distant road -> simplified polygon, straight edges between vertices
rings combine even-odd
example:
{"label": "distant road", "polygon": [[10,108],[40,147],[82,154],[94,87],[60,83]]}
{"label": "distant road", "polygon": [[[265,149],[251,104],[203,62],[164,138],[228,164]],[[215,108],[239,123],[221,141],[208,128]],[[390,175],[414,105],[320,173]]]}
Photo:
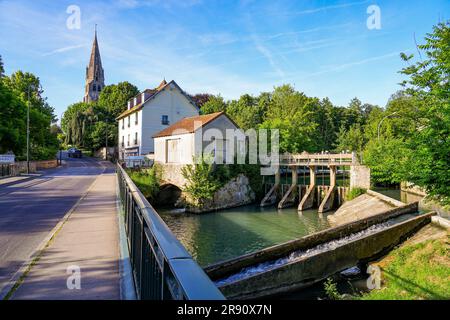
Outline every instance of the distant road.
{"label": "distant road", "polygon": [[98,175],[104,172],[113,171],[114,167],[91,158],[83,158],[79,159],[63,158],[67,164],[63,167],[54,169],[45,170],[44,174],[40,177],[11,185],[0,186],[0,292],[21,266],[25,262],[29,259],[31,255],[60,220],[76,203],[94,181]]}

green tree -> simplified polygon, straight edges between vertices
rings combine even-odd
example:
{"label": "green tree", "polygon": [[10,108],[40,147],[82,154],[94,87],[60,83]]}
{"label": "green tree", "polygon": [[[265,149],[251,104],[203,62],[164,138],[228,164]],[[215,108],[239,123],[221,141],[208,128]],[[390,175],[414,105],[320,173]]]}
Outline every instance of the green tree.
{"label": "green tree", "polygon": [[292,152],[313,151],[314,147],[313,135],[317,125],[312,119],[313,111],[317,106],[317,99],[308,98],[304,93],[297,92],[291,85],[283,85],[274,89],[270,102],[268,106],[265,119],[259,128],[272,129],[278,129],[280,134],[280,152]]}
{"label": "green tree", "polygon": [[0,80],[0,153],[4,153],[10,151],[14,152],[14,154],[19,155],[23,154],[26,144],[26,106],[24,102],[15,95],[13,91],[9,88]]}
{"label": "green tree", "polygon": [[343,127],[341,127],[337,140],[337,150],[342,151],[347,150],[356,152],[359,154],[361,153],[365,145],[365,141],[363,129],[359,123],[356,123],[347,130]]}
{"label": "green tree", "polygon": [[409,159],[413,156],[413,152],[403,140],[398,138],[383,138],[379,140],[374,139],[368,143],[363,155],[364,163],[371,168],[371,177],[373,181],[386,185],[398,183],[404,181],[408,174],[409,168]]}
{"label": "green tree", "polygon": [[194,164],[190,164],[183,167],[181,171],[183,176],[187,181],[187,182],[183,190],[189,195],[190,204],[196,207],[200,207],[204,204],[205,200],[209,200],[212,199],[216,191],[220,188],[221,184],[215,177],[213,173],[214,169],[212,163],[206,159],[202,159],[201,161],[194,161]]}
{"label": "green tree", "polygon": [[259,97],[254,97],[250,95],[246,94],[241,96],[238,100],[234,100],[230,102],[227,108],[227,115],[231,117],[238,125],[242,129],[246,130],[250,128],[257,128],[259,124],[263,122],[266,110],[267,112],[268,103],[267,103]]}
{"label": "green tree", "polygon": [[5,69],[4,71],[4,66],[1,54],[0,56],[0,78],[3,78],[5,74],[4,75]]}
{"label": "green tree", "polygon": [[219,95],[215,96],[211,96],[208,101],[204,103],[200,110],[201,114],[208,114],[223,111],[227,110],[226,109],[227,105],[223,98]]}
{"label": "green tree", "polygon": [[425,53],[423,59],[413,63],[413,55],[402,54],[402,58],[409,64],[400,72],[408,78],[402,84],[407,94],[411,95],[415,99],[418,112],[425,121],[411,139],[411,147],[414,151],[414,155],[410,159],[410,170],[409,181],[425,188],[430,196],[437,196],[445,203],[450,203],[450,156],[450,83],[449,79],[450,71],[450,19],[433,27],[433,32],[428,34],[425,38],[425,44],[419,45],[418,49]]}
{"label": "green tree", "polygon": [[98,105],[102,106],[115,118],[127,109],[127,103],[132,97],[136,96],[139,92],[136,86],[135,86],[130,83],[125,81],[117,84],[109,85],[104,87],[99,96]]}
{"label": "green tree", "polygon": [[[32,160],[51,159],[55,157],[59,145],[56,134],[52,133],[50,129],[51,125],[56,119],[53,108],[47,102],[47,98],[43,96],[44,91],[42,89],[39,78],[33,74],[27,72],[17,71],[9,77],[4,77],[1,82],[10,90],[15,97],[21,101],[26,107],[29,103],[30,111],[30,154]],[[24,158],[25,154],[23,152],[17,155],[19,159]],[[18,134],[26,136],[26,129]],[[18,138],[20,141],[24,138]],[[24,120],[27,120],[25,115]]]}

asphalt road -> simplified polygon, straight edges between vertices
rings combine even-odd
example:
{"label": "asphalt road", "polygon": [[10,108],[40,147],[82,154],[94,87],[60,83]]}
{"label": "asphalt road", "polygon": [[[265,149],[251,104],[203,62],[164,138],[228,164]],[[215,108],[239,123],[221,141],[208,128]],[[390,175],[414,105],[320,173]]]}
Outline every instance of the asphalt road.
{"label": "asphalt road", "polygon": [[0,292],[21,266],[24,262],[28,261],[32,254],[56,225],[83,195],[98,176],[105,171],[113,170],[112,166],[90,158],[72,159],[66,158],[66,165],[60,168],[46,170],[41,177],[10,185],[0,186]]}

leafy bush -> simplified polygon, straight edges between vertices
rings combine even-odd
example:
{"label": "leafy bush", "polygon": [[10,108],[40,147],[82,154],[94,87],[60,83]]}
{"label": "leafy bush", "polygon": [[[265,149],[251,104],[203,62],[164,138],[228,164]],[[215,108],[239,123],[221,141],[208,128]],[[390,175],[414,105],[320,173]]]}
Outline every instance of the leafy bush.
{"label": "leafy bush", "polygon": [[[185,165],[182,169],[182,175],[188,181],[183,189],[191,198],[194,203],[192,205],[201,207],[204,203],[205,200],[209,200],[213,198],[214,194],[222,185],[218,178],[213,175],[213,165],[203,159],[200,161],[194,161],[194,164]],[[223,173],[224,175],[227,173]]]}
{"label": "leafy bush", "polygon": [[337,289],[337,284],[331,278],[327,278],[326,282],[324,284],[324,289],[327,295],[330,300],[339,300],[341,299],[341,295],[339,293]]}
{"label": "leafy bush", "polygon": [[130,177],[142,193],[151,203],[155,201],[157,195],[160,189],[161,175],[161,166],[155,165],[148,169],[141,169],[137,171],[132,170],[128,168],[127,172]]}
{"label": "leafy bush", "polygon": [[346,196],[346,200],[348,201],[352,200],[361,195],[365,193],[366,193],[366,189],[360,188],[352,188]]}

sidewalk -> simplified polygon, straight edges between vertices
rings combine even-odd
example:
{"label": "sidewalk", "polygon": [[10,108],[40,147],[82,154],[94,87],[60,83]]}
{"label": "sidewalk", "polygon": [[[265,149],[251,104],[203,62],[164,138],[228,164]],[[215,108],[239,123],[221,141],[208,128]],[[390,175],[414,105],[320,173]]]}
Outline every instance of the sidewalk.
{"label": "sidewalk", "polygon": [[[75,206],[72,213],[59,231],[51,241],[38,261],[32,268],[21,285],[12,295],[12,299],[57,299],[61,300],[76,299],[120,299],[119,250],[119,241],[116,202],[116,178],[114,173],[106,173],[101,175],[94,181],[86,195]],[[76,284],[72,271],[79,267],[81,289],[68,289],[68,286]]]}
{"label": "sidewalk", "polygon": [[0,178],[0,186],[5,185],[9,185],[14,184],[20,182],[26,181],[33,178],[42,176],[38,173],[32,174],[31,173],[27,175],[24,174],[16,176]]}

